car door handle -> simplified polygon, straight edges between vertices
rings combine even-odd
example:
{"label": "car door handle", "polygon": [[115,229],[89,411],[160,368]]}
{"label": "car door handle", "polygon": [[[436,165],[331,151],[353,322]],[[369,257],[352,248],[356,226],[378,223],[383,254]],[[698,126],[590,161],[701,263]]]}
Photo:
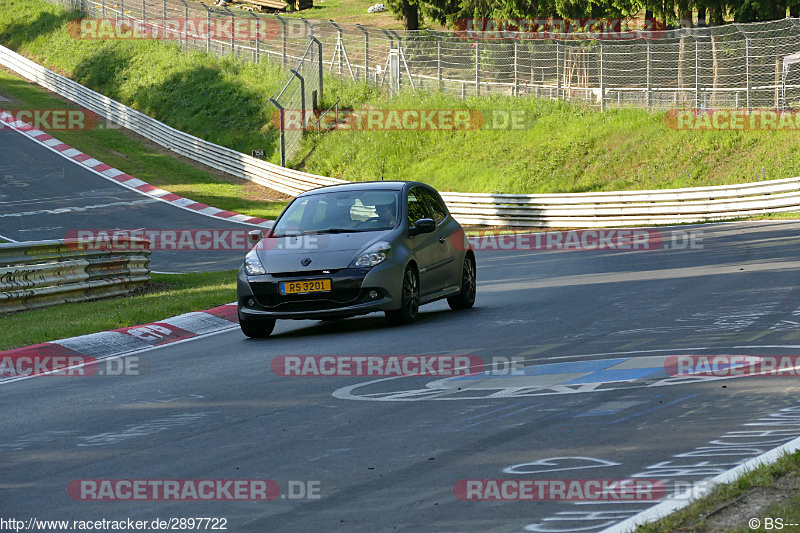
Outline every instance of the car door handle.
{"label": "car door handle", "polygon": [[442,237],[438,237],[440,238],[438,239],[440,243],[444,243],[445,242],[445,238],[444,236],[440,236]]}

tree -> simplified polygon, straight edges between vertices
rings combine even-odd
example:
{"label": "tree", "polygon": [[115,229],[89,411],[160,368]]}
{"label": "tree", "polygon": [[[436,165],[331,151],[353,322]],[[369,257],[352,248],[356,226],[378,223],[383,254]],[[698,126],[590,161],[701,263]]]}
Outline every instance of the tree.
{"label": "tree", "polygon": [[386,5],[389,9],[403,21],[404,30],[418,30],[420,27],[420,0],[387,0]]}

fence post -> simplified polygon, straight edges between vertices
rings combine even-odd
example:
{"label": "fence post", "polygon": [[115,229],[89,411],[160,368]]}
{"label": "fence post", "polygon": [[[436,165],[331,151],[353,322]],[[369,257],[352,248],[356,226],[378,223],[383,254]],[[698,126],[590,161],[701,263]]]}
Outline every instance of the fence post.
{"label": "fence post", "polygon": [[605,110],[605,97],[604,74],[604,46],[603,41],[599,41],[599,50],[600,54],[599,63],[599,79],[600,101],[600,106],[601,112]]}
{"label": "fence post", "polygon": [[141,5],[142,3],[142,18],[144,26],[146,31],[147,26],[146,17],[146,0],[142,0]]}
{"label": "fence post", "polygon": [[254,57],[254,62],[259,64],[260,60],[260,18],[254,12],[250,12],[251,16],[256,17],[256,35]]}
{"label": "fence post", "polygon": [[312,36],[311,40],[316,43],[317,47],[318,78],[318,89],[319,93],[318,98],[318,102],[323,102],[323,69],[322,50],[322,46],[320,41]]}
{"label": "fence post", "polygon": [[561,64],[563,60],[561,50],[561,43],[558,41],[556,41],[556,70],[557,84],[556,99],[561,99],[562,75],[562,66]]}
{"label": "fence post", "polygon": [[480,96],[480,40],[475,40],[475,78],[476,92],[476,96]]}
{"label": "fence post", "polygon": [[235,16],[231,10],[227,6],[223,6],[223,9],[229,13],[231,17],[231,38],[230,42],[231,48],[231,54],[236,56],[235,49],[235,45],[234,41],[235,33],[234,29],[235,27]]}
{"label": "fence post", "polygon": [[701,100],[701,92],[700,69],[700,57],[699,52],[700,42],[697,36],[693,35],[695,42],[695,95],[696,93],[695,102],[695,109],[699,109]]}
{"label": "fence post", "polygon": [[210,48],[211,30],[210,32],[211,24],[211,10],[202,2],[199,3],[206,9],[207,15],[207,26],[208,30],[206,36],[206,53],[210,55]]}
{"label": "fence post", "polygon": [[357,28],[364,33],[364,48],[365,66],[365,70],[364,77],[365,81],[369,81],[369,34],[367,30],[360,24],[356,24]]}
{"label": "fence post", "polygon": [[442,49],[442,37],[437,32],[436,36],[437,40],[437,67],[438,87],[440,92],[443,92],[444,89],[443,82],[442,59],[441,55]]}
{"label": "fence post", "polygon": [[748,35],[741,29],[739,24],[734,24],[737,30],[744,36],[745,40],[745,50],[746,72],[746,107],[749,111],[751,107],[751,88],[750,65],[750,39]]}
{"label": "fence post", "polygon": [[649,40],[645,38],[646,48],[646,98],[645,96],[646,103],[646,107],[649,111],[651,108],[651,95],[652,89],[651,66],[651,45]]}
{"label": "fence post", "polygon": [[188,50],[188,5],[185,0],[181,0],[184,6],[184,13],[183,32],[184,50]]}
{"label": "fence post", "polygon": [[[408,68],[405,60],[405,56],[403,50],[403,40],[397,32],[393,30],[389,30],[395,37],[397,41],[398,57],[398,69],[399,74],[398,81],[398,89],[401,89],[403,85],[402,79],[402,69],[400,63],[400,59],[405,63],[406,69]],[[408,74],[413,89],[413,81],[409,72]]]}
{"label": "fence post", "polygon": [[274,104],[279,111],[280,145],[280,163],[281,167],[285,167],[286,162],[285,153],[285,110],[279,103],[276,99],[270,97],[270,102]]}
{"label": "fence post", "polygon": [[513,93],[514,96],[519,96],[519,79],[518,72],[519,68],[518,51],[518,42],[516,38],[513,41],[514,61],[513,68],[514,72],[513,77],[514,80]]}
{"label": "fence post", "polygon": [[282,63],[284,66],[287,62],[287,22],[283,18],[276,14],[273,16],[278,19],[282,26]]}
{"label": "fence post", "polygon": [[104,18],[106,17],[106,11],[105,4],[105,0],[102,0],[101,3],[101,17]]}
{"label": "fence post", "polygon": [[164,38],[168,38],[167,33],[167,0],[163,0],[162,17],[162,30]]}
{"label": "fence post", "polygon": [[301,18],[301,20],[305,23],[307,28],[309,31],[309,35],[311,39],[314,39],[314,28],[312,24],[306,19],[305,18]]}

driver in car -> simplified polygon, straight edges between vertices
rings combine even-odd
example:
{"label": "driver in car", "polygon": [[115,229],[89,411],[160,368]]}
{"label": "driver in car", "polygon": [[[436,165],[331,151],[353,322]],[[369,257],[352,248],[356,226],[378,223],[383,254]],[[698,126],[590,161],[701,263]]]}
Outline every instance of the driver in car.
{"label": "driver in car", "polygon": [[389,227],[393,227],[395,225],[396,221],[395,202],[385,204],[380,204],[375,206],[376,211],[378,215],[378,219],[379,224]]}

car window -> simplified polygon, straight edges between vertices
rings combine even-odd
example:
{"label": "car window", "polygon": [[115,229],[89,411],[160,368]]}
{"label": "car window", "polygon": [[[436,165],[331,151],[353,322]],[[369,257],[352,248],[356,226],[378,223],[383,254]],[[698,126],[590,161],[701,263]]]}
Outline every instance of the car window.
{"label": "car window", "polygon": [[290,204],[274,226],[273,233],[275,237],[313,233],[326,233],[380,231],[396,227],[399,202],[399,191],[368,189],[364,190],[331,191],[312,195],[306,198],[301,198]]}
{"label": "car window", "polygon": [[437,226],[443,222],[447,216],[447,210],[440,200],[431,190],[419,187],[420,190],[418,195],[426,205],[430,213],[432,213],[434,220]]}
{"label": "car window", "polygon": [[409,226],[414,226],[417,220],[425,218],[432,218],[432,216],[428,209],[427,205],[422,194],[424,194],[424,188],[416,186],[411,189],[408,194],[408,216]]}

